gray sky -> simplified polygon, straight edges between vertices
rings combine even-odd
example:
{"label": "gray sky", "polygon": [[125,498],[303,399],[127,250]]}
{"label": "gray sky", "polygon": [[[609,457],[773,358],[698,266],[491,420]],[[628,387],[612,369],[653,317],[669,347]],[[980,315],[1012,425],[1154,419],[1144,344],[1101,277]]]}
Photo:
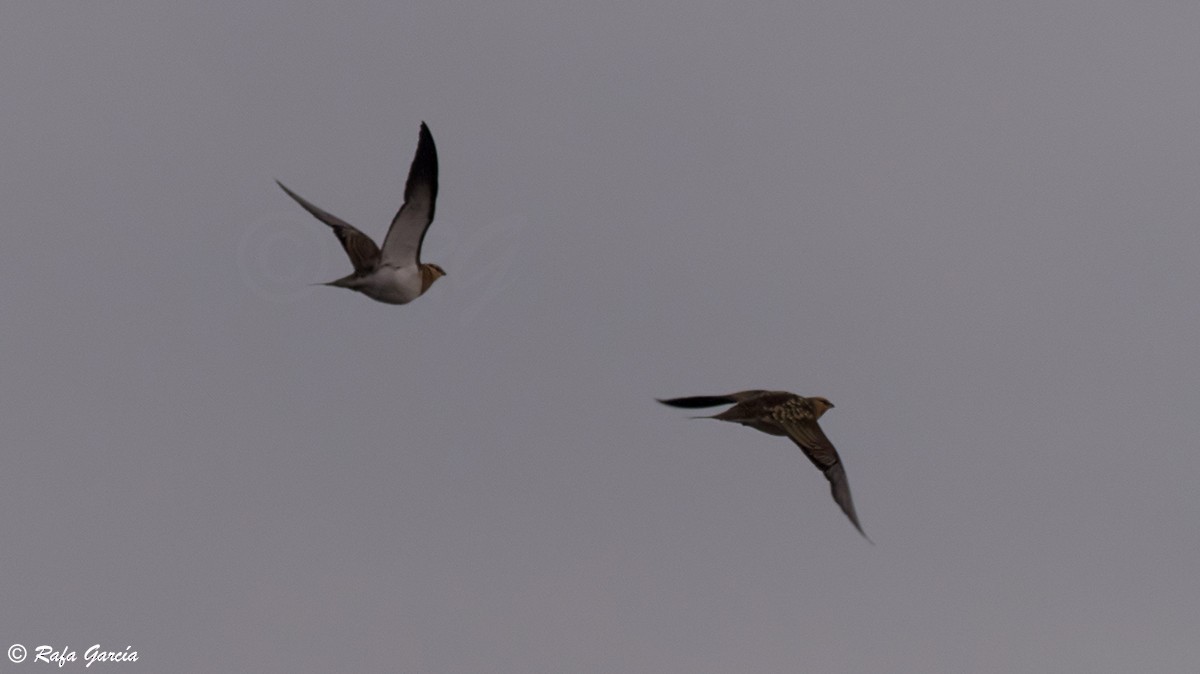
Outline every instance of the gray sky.
{"label": "gray sky", "polygon": [[[1200,379],[1200,5],[1162,2],[777,2],[495,3],[438,1],[300,6],[282,2],[8,4],[0,12],[0,238],[0,447],[0,642],[78,650],[132,646],[141,661],[104,671],[409,672],[1182,672],[1200,667],[1198,383]],[[423,255],[450,273],[414,304],[393,308],[340,289],[308,286],[350,271],[335,238],[272,184],[274,177],[378,239],[398,205],[421,119],[430,123],[441,158],[441,195]],[[822,423],[844,458],[869,546],[839,512],[822,477],[788,441],[659,406],[653,398],[722,393],[743,388],[782,388],[835,401]]]}

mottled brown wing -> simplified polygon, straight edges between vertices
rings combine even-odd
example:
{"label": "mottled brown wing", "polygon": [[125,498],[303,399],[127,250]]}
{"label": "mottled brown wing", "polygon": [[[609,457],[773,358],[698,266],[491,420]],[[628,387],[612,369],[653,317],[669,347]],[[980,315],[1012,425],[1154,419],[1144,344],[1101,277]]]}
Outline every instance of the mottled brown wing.
{"label": "mottled brown wing", "polygon": [[786,432],[788,437],[799,446],[807,457],[823,472],[840,462],[840,458],[836,450],[815,420],[809,416],[802,418],[775,420]]}
{"label": "mottled brown wing", "polygon": [[778,422],[787,432],[788,436],[823,473],[831,485],[832,497],[863,537],[870,541],[860,525],[853,503],[844,467],[836,450],[815,420],[808,418],[798,418]]}
{"label": "mottled brown wing", "polygon": [[380,251],[374,242],[367,236],[348,223],[317,207],[301,197],[277,180],[277,184],[292,198],[317,219],[332,228],[352,263],[356,274],[364,274],[374,270],[380,260]]}

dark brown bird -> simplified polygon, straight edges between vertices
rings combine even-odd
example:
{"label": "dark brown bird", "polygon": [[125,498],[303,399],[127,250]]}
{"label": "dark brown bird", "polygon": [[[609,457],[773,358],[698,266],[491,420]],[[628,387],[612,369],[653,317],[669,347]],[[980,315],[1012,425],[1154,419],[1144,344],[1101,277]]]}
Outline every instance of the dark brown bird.
{"label": "dark brown bird", "polygon": [[772,435],[789,437],[823,473],[830,483],[833,498],[863,537],[870,542],[858,521],[844,467],[836,450],[816,421],[827,411],[835,406],[828,399],[821,397],[806,398],[786,391],[748,390],[721,396],[701,396],[659,400],[664,405],[692,409],[732,404],[731,408],[714,416],[694,418],[710,418],[742,424]]}

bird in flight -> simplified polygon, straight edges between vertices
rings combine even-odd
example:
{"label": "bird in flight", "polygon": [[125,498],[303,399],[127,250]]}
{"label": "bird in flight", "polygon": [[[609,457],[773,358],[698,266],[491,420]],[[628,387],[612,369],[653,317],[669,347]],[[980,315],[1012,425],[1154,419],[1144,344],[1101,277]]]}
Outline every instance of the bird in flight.
{"label": "bird in flight", "polygon": [[844,467],[836,450],[816,421],[829,409],[835,406],[823,396],[807,398],[785,391],[748,390],[721,396],[701,396],[659,400],[663,404],[675,407],[693,409],[729,404],[734,405],[725,411],[707,418],[738,423],[772,435],[789,437],[823,473],[830,483],[833,498],[863,537],[870,542],[858,521]]}
{"label": "bird in flight", "polygon": [[333,229],[354,267],[354,273],[322,285],[352,289],[380,302],[399,305],[408,303],[425,293],[436,280],[447,274],[439,265],[420,262],[420,252],[425,235],[433,219],[438,188],[438,158],[433,138],[426,124],[422,121],[418,145],[405,187],[403,204],[395,216],[380,248],[366,235],[353,226],[308,202],[277,180],[277,184],[309,213]]}

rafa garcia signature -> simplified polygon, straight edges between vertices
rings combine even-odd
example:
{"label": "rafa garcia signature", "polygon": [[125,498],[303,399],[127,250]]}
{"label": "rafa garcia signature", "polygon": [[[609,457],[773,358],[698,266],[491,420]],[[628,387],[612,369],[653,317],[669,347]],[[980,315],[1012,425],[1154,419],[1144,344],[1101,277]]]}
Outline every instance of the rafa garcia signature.
{"label": "rafa garcia signature", "polygon": [[[89,667],[96,662],[138,662],[138,652],[130,650],[132,646],[126,646],[125,651],[110,651],[102,650],[100,644],[95,644],[85,651],[83,658],[86,663],[85,667]],[[55,663],[61,668],[68,662],[77,662],[76,652],[67,648],[55,651],[50,645],[41,645],[34,649],[33,662]]]}

